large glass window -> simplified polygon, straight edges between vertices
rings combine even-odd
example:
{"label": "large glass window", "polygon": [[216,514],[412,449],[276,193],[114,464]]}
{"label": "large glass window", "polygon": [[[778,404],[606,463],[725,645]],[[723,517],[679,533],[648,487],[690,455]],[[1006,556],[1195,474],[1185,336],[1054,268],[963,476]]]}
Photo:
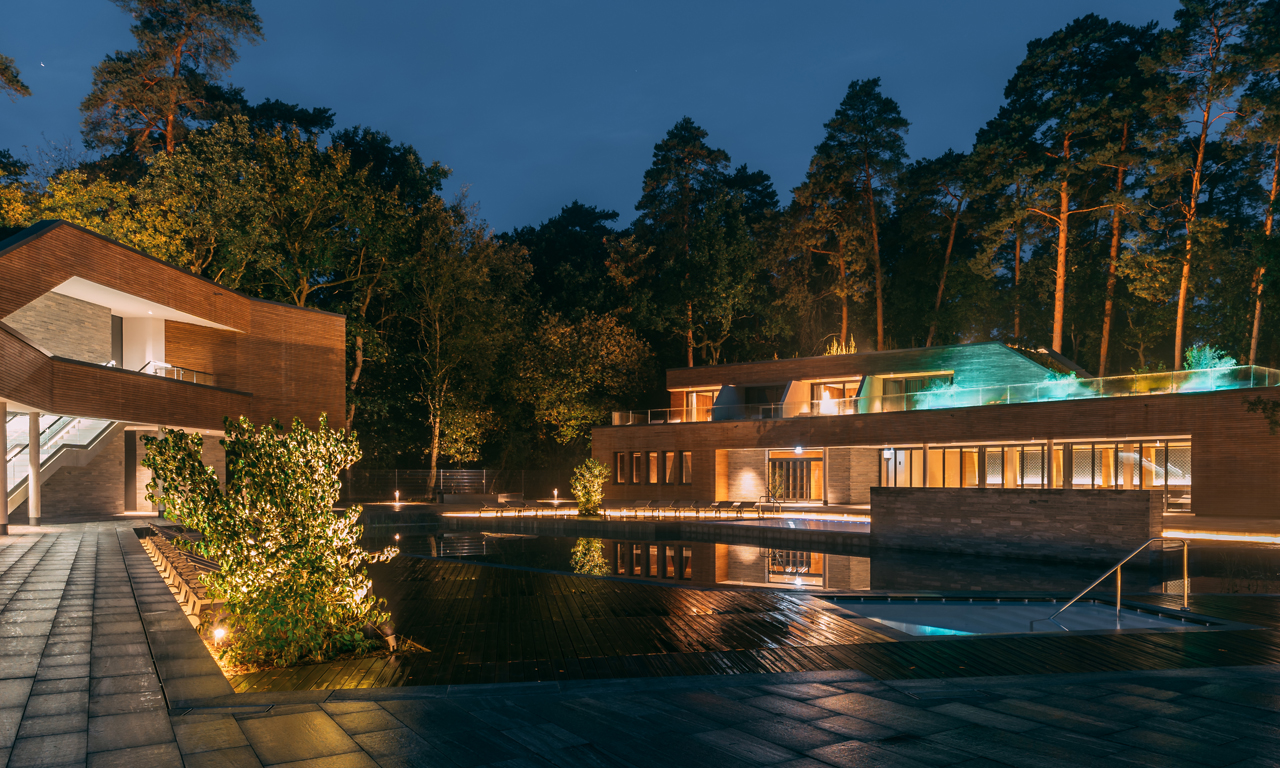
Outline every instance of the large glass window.
{"label": "large glass window", "polygon": [[1053,486],[1074,488],[1159,489],[1167,487],[1181,498],[1188,495],[1191,482],[1190,442],[1178,441],[1171,443],[1151,442],[1078,443],[1055,446],[1051,456],[1044,445],[931,447],[927,451],[919,448],[888,448],[881,451],[880,486],[885,487],[935,487],[1044,488],[1050,483],[1049,461],[1053,461]]}

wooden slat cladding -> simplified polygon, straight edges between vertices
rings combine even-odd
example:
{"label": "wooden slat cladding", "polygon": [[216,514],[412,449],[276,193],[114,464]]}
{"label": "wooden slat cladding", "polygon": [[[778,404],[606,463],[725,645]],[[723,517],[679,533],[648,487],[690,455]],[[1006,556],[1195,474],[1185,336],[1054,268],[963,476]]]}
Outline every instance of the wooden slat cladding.
{"label": "wooden slat cladding", "polygon": [[165,357],[168,364],[191,370],[207,373],[215,377],[217,386],[237,390],[238,354],[237,333],[213,328],[172,321],[165,321]]}
{"label": "wooden slat cladding", "polygon": [[668,389],[685,389],[718,386],[724,384],[744,386],[783,384],[803,379],[852,377],[862,375],[884,375],[945,370],[955,370],[955,384],[965,387],[1041,382],[1049,371],[1001,343],[992,342],[977,344],[766,361],[713,366],[667,369]]}
{"label": "wooden slat cladding", "polygon": [[0,317],[4,317],[74,276],[234,329],[226,331],[174,322],[166,323],[166,356],[171,364],[215,374],[221,391],[180,382],[50,359],[18,337],[0,329],[0,396],[59,413],[179,427],[219,429],[224,416],[246,416],[258,424],[274,418],[287,425],[296,415],[313,427],[323,412],[329,414],[331,427],[345,427],[345,318],[335,314],[282,305],[246,297],[65,222],[43,222],[7,240],[0,252]]}
{"label": "wooden slat cladding", "polygon": [[[713,499],[715,449],[917,445],[925,443],[1115,440],[1146,437],[1190,436],[1192,444],[1192,477],[1195,514],[1273,516],[1280,512],[1280,437],[1271,435],[1264,417],[1246,412],[1242,400],[1259,394],[1280,400],[1276,388],[1187,394],[1120,397],[947,409],[772,420],[750,420],[595,428],[592,442],[594,459],[611,465],[615,451],[693,451],[695,490],[700,498]],[[647,485],[606,485],[607,499],[651,499]]]}

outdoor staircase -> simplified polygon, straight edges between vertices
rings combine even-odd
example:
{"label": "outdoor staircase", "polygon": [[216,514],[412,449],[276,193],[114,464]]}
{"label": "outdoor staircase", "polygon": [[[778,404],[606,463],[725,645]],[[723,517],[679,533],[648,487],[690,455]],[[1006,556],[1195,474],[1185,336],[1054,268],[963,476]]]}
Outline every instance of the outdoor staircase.
{"label": "outdoor staircase", "polygon": [[[109,441],[124,430],[124,423],[97,419],[48,415],[40,417],[40,433],[38,437],[41,470],[40,481],[42,486],[63,467],[87,466]],[[5,449],[6,464],[4,489],[8,496],[10,511],[27,499],[30,449],[29,419],[27,415],[10,413],[6,423],[8,440]]]}

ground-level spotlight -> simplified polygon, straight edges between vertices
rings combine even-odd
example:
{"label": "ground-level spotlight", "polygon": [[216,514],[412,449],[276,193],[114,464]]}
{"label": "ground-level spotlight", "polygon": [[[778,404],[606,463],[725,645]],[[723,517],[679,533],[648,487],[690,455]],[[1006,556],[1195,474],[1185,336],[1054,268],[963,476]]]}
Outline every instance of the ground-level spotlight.
{"label": "ground-level spotlight", "polygon": [[224,638],[226,634],[226,630],[220,627],[215,629],[213,633],[214,643],[216,644],[220,644]]}
{"label": "ground-level spotlight", "polygon": [[398,489],[394,492],[395,499],[395,503],[399,505],[399,501],[400,493]]}

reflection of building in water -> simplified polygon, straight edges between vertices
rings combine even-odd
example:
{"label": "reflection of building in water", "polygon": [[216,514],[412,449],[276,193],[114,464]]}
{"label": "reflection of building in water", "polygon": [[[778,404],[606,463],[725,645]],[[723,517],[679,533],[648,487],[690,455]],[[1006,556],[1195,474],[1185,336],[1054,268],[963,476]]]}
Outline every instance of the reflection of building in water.
{"label": "reflection of building in water", "polygon": [[631,578],[656,579],[702,586],[729,584],[752,586],[819,588],[845,590],[864,590],[870,588],[870,560],[866,558],[735,545],[675,541],[657,542],[607,540],[603,542],[613,575]]}

